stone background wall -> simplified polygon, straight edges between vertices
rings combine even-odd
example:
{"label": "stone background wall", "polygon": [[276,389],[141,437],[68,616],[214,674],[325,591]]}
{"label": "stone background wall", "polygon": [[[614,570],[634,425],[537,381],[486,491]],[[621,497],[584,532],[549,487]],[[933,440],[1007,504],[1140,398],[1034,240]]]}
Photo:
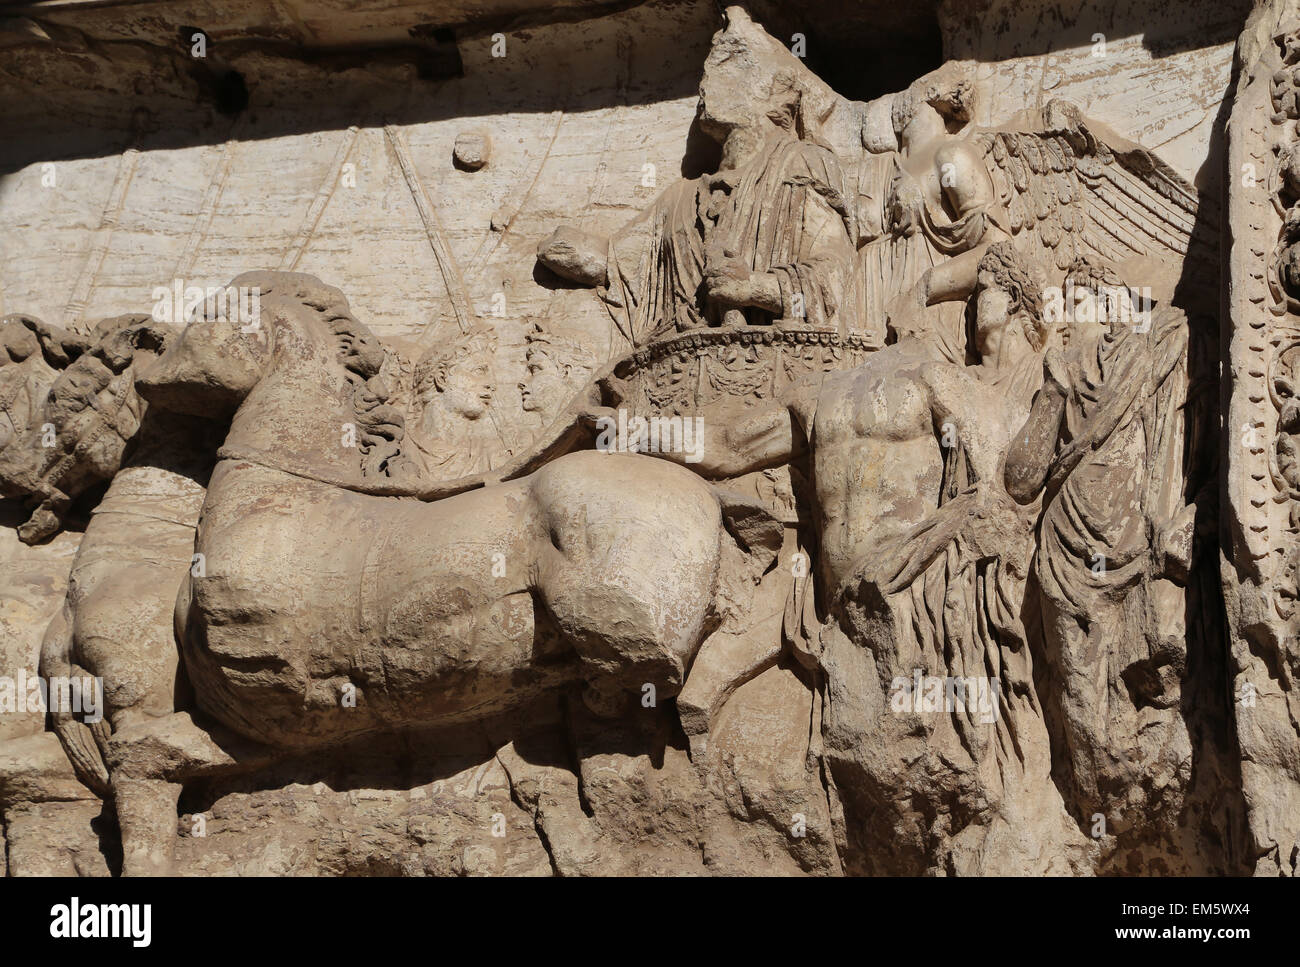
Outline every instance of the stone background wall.
{"label": "stone background wall", "polygon": [[[453,342],[466,320],[488,321],[499,333],[495,362],[502,449],[520,450],[542,421],[519,410],[526,330],[535,323],[573,347],[574,382],[620,349],[599,299],[538,267],[533,254],[538,240],[561,223],[607,233],[628,221],[674,180],[703,171],[713,151],[693,127],[699,71],[721,17],[714,2],[382,2],[148,0],[134,3],[54,3],[6,8],[0,23],[0,227],[0,313],[25,312],[65,325],[151,308],[156,285],[220,285],[250,268],[295,268],[344,290],[356,316],[387,340],[416,349]],[[949,59],[978,60],[977,123],[991,126],[1058,96],[1157,153],[1202,189],[1203,204],[1216,205],[1234,45],[1250,4],[1244,0],[1136,4],[1123,0],[956,0],[908,5],[831,0],[794,5],[768,0],[751,9],[777,38],[806,34],[809,65],[845,96],[843,117]],[[324,792],[284,771],[279,789],[207,790],[190,805],[233,830],[226,846],[188,847],[194,869],[256,868],[287,872],[490,872],[601,871],[592,844],[602,838],[633,873],[680,869],[712,820],[710,796],[673,801],[693,781],[684,752],[667,740],[666,760],[601,754],[580,766],[585,781],[607,784],[596,816],[562,812],[561,774],[521,777],[507,754],[447,774],[446,789],[369,794],[364,778],[351,778]],[[0,668],[35,673],[41,633],[63,596],[77,532],[32,549],[17,543],[14,519],[0,524]],[[746,769],[737,766],[719,795],[744,831],[714,840],[715,864],[745,869],[757,855],[805,871],[834,871],[822,843],[794,861],[771,844],[792,801],[813,801],[801,768],[772,787],[745,789]],[[720,761],[726,761],[726,735],[768,734],[771,770],[807,757],[806,735],[767,722],[765,709],[809,700],[790,669],[774,668],[755,679],[721,722]],[[106,872],[90,828],[99,803],[71,801],[30,808],[65,812],[85,835],[53,858],[37,849],[41,816],[8,817],[9,865],[26,872]],[[478,840],[485,787],[535,847],[500,856]],[[329,813],[336,833],[256,844],[274,809],[288,809],[310,831]],[[459,169],[452,148],[462,134],[487,135],[492,155],[481,171]],[[619,829],[632,807],[657,797],[664,830]],[[0,740],[37,735],[43,724],[34,717],[3,716]],[[188,55],[190,27],[207,31],[212,47],[202,64]],[[380,828],[381,847],[352,856],[347,823],[359,837]],[[448,835],[459,844],[454,863],[422,847]],[[426,816],[425,797],[454,803],[434,821]],[[504,34],[506,57],[492,56],[496,33]]]}

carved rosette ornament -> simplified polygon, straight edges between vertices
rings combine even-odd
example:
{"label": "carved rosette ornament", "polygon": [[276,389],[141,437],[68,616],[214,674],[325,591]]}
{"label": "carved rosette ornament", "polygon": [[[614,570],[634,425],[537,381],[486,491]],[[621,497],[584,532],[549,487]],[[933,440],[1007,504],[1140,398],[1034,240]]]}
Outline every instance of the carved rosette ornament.
{"label": "carved rosette ornament", "polygon": [[1300,423],[1296,395],[1300,369],[1300,200],[1296,151],[1300,144],[1300,11],[1293,2],[1273,2],[1255,10],[1237,47],[1240,73],[1228,128],[1227,194],[1229,233],[1228,324],[1227,497],[1223,585],[1231,623],[1231,681],[1252,847],[1258,872],[1295,875],[1300,847],[1300,689],[1295,679],[1300,653],[1300,569],[1300,468],[1297,463]]}

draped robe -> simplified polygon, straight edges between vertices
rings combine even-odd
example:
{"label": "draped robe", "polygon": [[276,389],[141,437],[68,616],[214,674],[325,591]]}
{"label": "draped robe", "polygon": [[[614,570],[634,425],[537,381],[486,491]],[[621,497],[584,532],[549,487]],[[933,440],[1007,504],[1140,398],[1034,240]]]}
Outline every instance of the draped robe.
{"label": "draped robe", "polygon": [[[1072,347],[1066,359],[1070,382],[1057,450],[1049,468],[1036,562],[1048,664],[1055,680],[1050,693],[1060,712],[1067,755],[1063,758],[1080,812],[1109,811],[1118,802],[1150,814],[1178,807],[1182,790],[1190,780],[1191,743],[1180,712],[1186,652],[1185,600],[1181,589],[1167,576],[1159,545],[1161,529],[1184,511],[1187,476],[1184,469],[1187,327],[1180,310],[1156,309],[1149,332],[1119,326],[1093,344]],[[1145,777],[1157,773],[1170,779],[1148,790]]]}
{"label": "draped robe", "polygon": [[1176,310],[1155,311],[1149,333],[1127,326],[1105,334],[1095,345],[1073,348],[1066,359],[1073,385],[1066,401],[1063,441],[1050,466],[1047,487],[1049,497],[1041,528],[1038,570],[1044,591],[1072,614],[1088,615],[1097,594],[1112,596],[1138,583],[1150,567],[1149,521],[1169,518],[1181,497],[1182,426],[1187,340],[1185,318]]}
{"label": "draped robe", "polygon": [[855,221],[844,175],[831,151],[814,143],[773,138],[741,169],[709,175],[673,186],[645,213],[611,240],[608,256],[609,277],[601,292],[617,329],[630,346],[638,347],[672,333],[724,323],[724,309],[705,298],[703,283],[709,252],[727,253],[757,274],[775,273],[780,286],[782,306],[780,316],[752,307],[740,310],[747,325],[780,322],[785,325],[837,330],[842,334],[858,330],[862,296],[854,270]]}

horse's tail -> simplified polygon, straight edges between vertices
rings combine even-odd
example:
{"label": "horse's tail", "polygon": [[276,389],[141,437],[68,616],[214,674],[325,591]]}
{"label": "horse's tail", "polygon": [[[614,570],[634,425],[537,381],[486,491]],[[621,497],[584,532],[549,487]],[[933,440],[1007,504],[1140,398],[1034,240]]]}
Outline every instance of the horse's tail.
{"label": "horse's tail", "polygon": [[[101,798],[109,795],[109,775],[103,751],[112,732],[106,717],[89,725],[75,718],[68,708],[61,707],[50,710],[52,726],[79,779]],[[39,670],[42,677],[48,682],[62,676],[69,680],[74,677],[88,677],[87,673],[76,665],[72,656],[73,636],[69,605],[65,602],[48,627],[42,642]]]}

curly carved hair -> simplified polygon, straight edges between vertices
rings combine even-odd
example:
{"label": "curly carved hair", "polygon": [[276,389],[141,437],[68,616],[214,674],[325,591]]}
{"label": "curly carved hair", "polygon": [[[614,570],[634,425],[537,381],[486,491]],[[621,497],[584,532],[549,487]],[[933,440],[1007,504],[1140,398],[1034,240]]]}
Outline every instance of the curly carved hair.
{"label": "curly carved hair", "polygon": [[484,354],[491,355],[496,351],[496,337],[494,331],[486,327],[474,329],[460,340],[434,348],[424,355],[414,366],[414,384],[417,396],[425,393],[431,386],[440,392],[449,371],[464,360]]}
{"label": "curly carved hair", "polygon": [[1035,273],[1009,242],[1003,241],[991,244],[978,263],[978,273],[992,272],[994,279],[993,286],[1007,293],[1010,299],[1009,313],[1013,316],[1019,313],[1025,314],[1024,333],[1034,351],[1042,350],[1048,333],[1044,317],[1041,283],[1035,277]]}
{"label": "curly carved hair", "polygon": [[1138,311],[1144,308],[1143,300],[1137,291],[1126,282],[1120,274],[1110,267],[1097,264],[1086,257],[1079,257],[1069,266],[1062,286],[1068,291],[1072,288],[1085,289],[1100,297],[1107,297],[1122,292],[1127,295],[1133,311]]}
{"label": "curly carved hair", "polygon": [[1071,286],[1096,291],[1103,289],[1128,288],[1125,282],[1117,272],[1106,266],[1099,265],[1085,257],[1079,257],[1072,262],[1066,273],[1064,283],[1067,288]]}

